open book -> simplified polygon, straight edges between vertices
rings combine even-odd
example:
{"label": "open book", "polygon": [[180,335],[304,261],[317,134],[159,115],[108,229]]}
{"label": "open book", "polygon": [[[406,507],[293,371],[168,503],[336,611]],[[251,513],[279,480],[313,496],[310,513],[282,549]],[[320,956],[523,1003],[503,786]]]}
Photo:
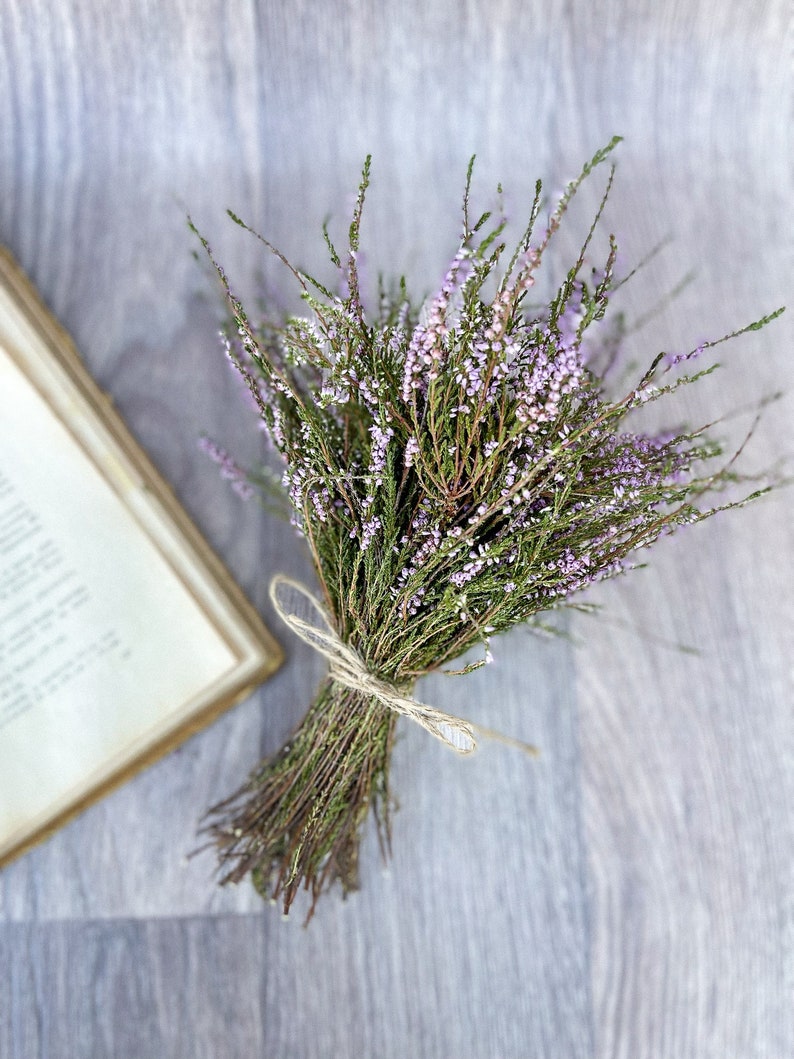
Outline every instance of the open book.
{"label": "open book", "polygon": [[200,728],[270,675],[282,658],[277,645],[125,427],[106,396],[93,384],[69,339],[48,312],[9,255],[0,250],[0,864],[27,849],[108,790]]}

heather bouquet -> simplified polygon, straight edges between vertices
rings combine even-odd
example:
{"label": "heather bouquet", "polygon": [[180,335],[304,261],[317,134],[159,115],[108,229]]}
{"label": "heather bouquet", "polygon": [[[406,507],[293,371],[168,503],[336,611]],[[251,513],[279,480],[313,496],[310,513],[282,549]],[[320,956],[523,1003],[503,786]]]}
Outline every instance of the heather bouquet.
{"label": "heather bouquet", "polygon": [[[610,168],[603,197],[578,254],[550,299],[538,305],[533,290],[546,253],[580,184],[610,155],[616,140],[595,155],[543,220],[540,182],[523,232],[512,252],[506,248],[503,219],[470,215],[471,166],[466,183],[459,245],[438,291],[417,307],[403,283],[391,290],[382,283],[376,311],[366,312],[359,283],[359,235],[370,164],[366,163],[343,255],[325,232],[325,243],[340,280],[333,289],[282,259],[301,288],[306,315],[260,320],[249,317],[217,263],[234,322],[225,339],[228,356],[241,374],[280,459],[293,522],[311,552],[322,596],[278,578],[270,590],[282,616],[330,659],[329,672],[303,722],[279,753],[260,764],[239,792],[209,812],[208,827],[220,850],[223,881],[238,881],[249,872],[262,895],[282,900],[285,913],[302,886],[313,901],[336,880],[347,890],[356,885],[360,833],[372,811],[385,848],[389,840],[389,764],[398,716],[404,712],[461,753],[474,749],[478,727],[413,700],[415,681],[437,669],[464,673],[489,661],[491,637],[520,623],[537,622],[551,609],[575,605],[582,590],[631,567],[637,553],[667,533],[758,496],[763,488],[707,499],[741,477],[704,426],[649,434],[638,425],[638,411],[713,371],[697,359],[711,346],[768,322],[775,314],[685,353],[652,357],[631,384],[616,394],[610,384],[620,338],[620,317],[611,328],[602,323],[613,291],[625,280],[615,275],[616,245],[611,236],[596,268],[588,258],[612,181]],[[211,452],[244,494],[264,483],[260,475],[244,475],[216,448]],[[474,649],[479,652],[462,667],[455,661]]]}

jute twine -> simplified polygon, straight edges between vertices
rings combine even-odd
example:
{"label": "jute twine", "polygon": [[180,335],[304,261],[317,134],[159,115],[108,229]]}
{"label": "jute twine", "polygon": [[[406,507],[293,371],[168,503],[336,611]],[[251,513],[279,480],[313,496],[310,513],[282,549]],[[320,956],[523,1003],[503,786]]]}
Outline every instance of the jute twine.
{"label": "jute twine", "polygon": [[408,717],[450,748],[463,755],[471,754],[477,747],[476,734],[516,747],[531,755],[539,753],[536,747],[447,713],[415,699],[374,675],[354,648],[340,638],[325,607],[304,585],[283,574],[278,574],[270,582],[269,595],[277,614],[294,633],[330,661],[330,677],[340,684],[375,699],[396,713]]}

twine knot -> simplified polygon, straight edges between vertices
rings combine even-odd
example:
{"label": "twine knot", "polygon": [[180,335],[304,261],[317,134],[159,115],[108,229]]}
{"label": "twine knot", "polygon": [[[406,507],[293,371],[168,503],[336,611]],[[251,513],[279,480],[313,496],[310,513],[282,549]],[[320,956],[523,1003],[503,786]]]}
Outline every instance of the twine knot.
{"label": "twine knot", "polygon": [[375,699],[396,713],[408,717],[450,748],[463,755],[471,754],[477,747],[475,732],[519,748],[533,755],[537,753],[536,748],[440,710],[417,700],[373,674],[355,649],[341,639],[326,608],[304,585],[281,573],[271,579],[269,595],[277,614],[295,634],[330,661],[330,677],[342,685]]}

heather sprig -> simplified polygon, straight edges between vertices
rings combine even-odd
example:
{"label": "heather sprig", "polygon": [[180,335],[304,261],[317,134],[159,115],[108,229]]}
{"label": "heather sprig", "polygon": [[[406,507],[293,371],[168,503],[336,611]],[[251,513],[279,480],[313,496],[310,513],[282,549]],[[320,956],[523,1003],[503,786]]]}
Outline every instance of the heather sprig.
{"label": "heather sprig", "polygon": [[[472,164],[467,172],[459,244],[438,290],[417,310],[402,282],[393,294],[381,283],[374,317],[364,307],[358,270],[360,228],[371,163],[365,165],[343,256],[323,231],[340,294],[291,264],[268,243],[300,284],[307,316],[252,322],[219,266],[234,322],[226,339],[227,354],[246,382],[271,441],[280,455],[294,523],[310,548],[327,608],[343,641],[354,647],[372,674],[402,689],[478,646],[481,656],[460,672],[491,661],[491,636],[575,599],[579,592],[636,564],[636,553],[665,534],[756,498],[768,485],[717,502],[707,499],[742,478],[705,426],[648,435],[634,426],[639,410],[712,372],[716,365],[697,366],[706,349],[770,322],[781,310],[681,355],[658,354],[627,393],[611,393],[606,378],[615,353],[602,358],[598,327],[621,280],[615,274],[617,247],[611,235],[600,267],[585,267],[615,174],[610,167],[603,196],[576,259],[545,306],[532,306],[529,299],[547,249],[582,181],[608,160],[618,138],[594,155],[541,226],[542,187],[537,183],[527,227],[507,258],[504,220],[470,214]],[[253,869],[260,888],[290,903],[302,881],[316,897],[335,877],[354,885],[358,832],[372,802],[388,828],[387,773],[395,718],[371,700],[350,705],[355,695],[330,683],[285,751],[263,766],[212,820],[230,879]]]}

